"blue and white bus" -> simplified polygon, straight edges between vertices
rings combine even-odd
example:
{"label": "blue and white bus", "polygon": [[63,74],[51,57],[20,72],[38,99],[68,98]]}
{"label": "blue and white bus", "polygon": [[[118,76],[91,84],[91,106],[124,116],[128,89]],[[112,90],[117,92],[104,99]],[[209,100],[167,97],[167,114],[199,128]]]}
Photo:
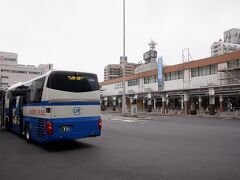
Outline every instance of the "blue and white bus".
{"label": "blue and white bus", "polygon": [[19,83],[8,88],[5,93],[4,112],[4,124],[6,128],[20,134],[23,134],[27,142],[31,142],[33,140],[39,142],[43,142],[83,138],[101,136],[102,121],[100,115],[100,94],[98,80],[96,74],[89,73],[62,71],[57,71],[50,71],[44,75],[24,83]]}

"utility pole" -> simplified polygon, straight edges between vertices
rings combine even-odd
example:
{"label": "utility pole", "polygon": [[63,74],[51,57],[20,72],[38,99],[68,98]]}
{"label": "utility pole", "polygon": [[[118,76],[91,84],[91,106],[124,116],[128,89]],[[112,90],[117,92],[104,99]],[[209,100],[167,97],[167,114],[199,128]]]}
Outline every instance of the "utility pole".
{"label": "utility pole", "polygon": [[126,60],[125,55],[125,0],[123,0],[123,68],[122,66],[123,70],[123,91],[122,106],[122,114],[125,115],[126,115],[127,112],[125,111],[127,110],[126,105],[126,101],[125,86],[125,58]]}

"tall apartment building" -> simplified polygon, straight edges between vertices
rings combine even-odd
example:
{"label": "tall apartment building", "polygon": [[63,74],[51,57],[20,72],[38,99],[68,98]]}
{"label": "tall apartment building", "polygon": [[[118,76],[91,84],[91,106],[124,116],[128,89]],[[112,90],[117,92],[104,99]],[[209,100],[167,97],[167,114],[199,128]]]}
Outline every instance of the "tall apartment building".
{"label": "tall apartment building", "polygon": [[230,53],[235,51],[239,51],[240,49],[240,29],[233,28],[229,30],[224,32],[224,41],[221,40],[221,38],[218,42],[214,42],[211,46],[211,56],[217,56],[223,54]]}
{"label": "tall apartment building", "polygon": [[[134,74],[134,69],[136,68],[136,64],[134,63],[128,63],[126,60],[125,65],[125,76],[131,75]],[[123,65],[124,64],[121,64],[120,73],[120,77],[123,77],[123,67],[122,69]]]}
{"label": "tall apartment building", "polygon": [[134,74],[134,69],[136,68],[136,64],[134,63],[130,63],[127,61],[127,57],[126,57],[124,62],[123,57],[120,57],[120,64],[110,64],[106,66],[105,65],[104,72],[104,80],[108,80],[118,78],[123,76],[123,63],[125,63],[125,74],[126,76]]}
{"label": "tall apartment building", "polygon": [[16,83],[21,82],[27,81],[45,73],[50,70],[53,69],[53,65],[51,64],[41,64],[37,67],[32,65],[24,65],[18,64],[18,56],[16,53],[6,52],[0,52],[0,89],[4,89]]}
{"label": "tall apartment building", "polygon": [[119,64],[110,64],[104,67],[104,80],[108,80],[116,78],[119,78],[120,76],[120,71],[121,65]]}

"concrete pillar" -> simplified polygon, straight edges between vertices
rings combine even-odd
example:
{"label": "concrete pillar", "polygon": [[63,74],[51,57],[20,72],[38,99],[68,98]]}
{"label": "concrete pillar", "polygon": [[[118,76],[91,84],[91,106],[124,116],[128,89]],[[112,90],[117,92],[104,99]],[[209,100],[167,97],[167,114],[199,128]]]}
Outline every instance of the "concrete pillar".
{"label": "concrete pillar", "polygon": [[118,98],[118,102],[119,112],[122,112],[122,102],[121,98]]}
{"label": "concrete pillar", "polygon": [[223,112],[223,96],[221,94],[219,97],[220,108],[220,112]]}
{"label": "concrete pillar", "polygon": [[108,100],[106,96],[104,99],[104,110],[106,110],[108,105]]}
{"label": "concrete pillar", "polygon": [[134,100],[134,97],[130,97],[130,104],[133,104]]}
{"label": "concrete pillar", "polygon": [[169,112],[169,99],[167,93],[166,95],[166,108],[165,109],[167,115]]}
{"label": "concrete pillar", "polygon": [[209,113],[210,115],[214,115],[215,113],[215,96],[209,96]]}
{"label": "concrete pillar", "polygon": [[185,115],[189,114],[189,92],[184,92],[184,113]]}
{"label": "concrete pillar", "polygon": [[199,111],[202,111],[202,98],[203,97],[199,96]]}
{"label": "concrete pillar", "polygon": [[152,104],[151,99],[148,99],[147,102],[147,108],[148,112],[151,112],[152,110]]}
{"label": "concrete pillar", "polygon": [[134,103],[138,108],[138,97],[136,93],[134,96]]}
{"label": "concrete pillar", "polygon": [[113,107],[112,107],[114,112],[115,110],[116,112],[116,97],[113,97],[112,101],[113,99]]}
{"label": "concrete pillar", "polygon": [[148,93],[147,96],[147,108],[148,112],[151,112],[152,110],[152,106],[151,97],[151,93]]}
{"label": "concrete pillar", "polygon": [[181,96],[181,108],[183,114],[184,111],[184,96]]}
{"label": "concrete pillar", "polygon": [[105,96],[104,101],[104,105],[107,106],[108,104],[108,100]]}
{"label": "concrete pillar", "polygon": [[166,104],[166,95],[164,95],[166,94],[162,95],[162,114],[165,114]]}
{"label": "concrete pillar", "polygon": [[143,111],[145,111],[145,99],[143,97]]}
{"label": "concrete pillar", "polygon": [[156,110],[156,102],[157,102],[155,97],[154,100],[154,110]]}
{"label": "concrete pillar", "polygon": [[148,106],[152,105],[151,100],[152,99],[148,99],[147,101],[147,105],[150,105]]}

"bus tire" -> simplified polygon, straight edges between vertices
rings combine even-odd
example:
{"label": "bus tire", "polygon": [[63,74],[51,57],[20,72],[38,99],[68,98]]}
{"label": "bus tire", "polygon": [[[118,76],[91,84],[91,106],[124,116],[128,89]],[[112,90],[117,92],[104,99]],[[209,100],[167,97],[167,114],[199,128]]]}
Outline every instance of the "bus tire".
{"label": "bus tire", "polygon": [[28,122],[25,126],[25,130],[24,135],[25,133],[25,139],[27,143],[31,143],[32,142],[31,138],[30,129],[29,123]]}

